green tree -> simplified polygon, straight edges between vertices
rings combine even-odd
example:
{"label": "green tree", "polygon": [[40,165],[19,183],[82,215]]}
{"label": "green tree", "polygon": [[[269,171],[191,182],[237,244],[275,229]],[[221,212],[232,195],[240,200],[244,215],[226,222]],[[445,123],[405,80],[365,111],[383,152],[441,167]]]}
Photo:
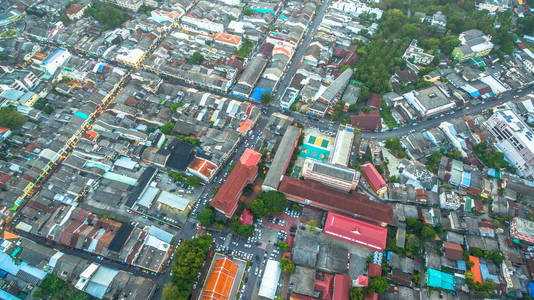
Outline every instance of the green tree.
{"label": "green tree", "polygon": [[68,300],[72,299],[77,300],[84,300],[95,299],[87,294],[76,289],[64,280],[60,279],[57,275],[53,274],[47,274],[46,276],[39,286],[33,294],[33,297],[41,299],[62,300]]}
{"label": "green tree", "polygon": [[175,180],[173,181],[177,181],[181,182],[185,181],[186,178],[182,172],[176,172],[168,171],[167,175]]}
{"label": "green tree", "polygon": [[144,14],[145,15],[150,16],[152,11],[156,9],[156,8],[149,6],[141,5],[137,12],[140,14]]}
{"label": "green tree", "polygon": [[408,156],[404,148],[401,143],[399,138],[395,137],[396,138],[392,138],[385,141],[385,146],[395,157],[400,158],[407,158]]}
{"label": "green tree", "polygon": [[497,169],[509,167],[509,163],[504,160],[504,154],[498,151],[490,150],[485,142],[477,144],[473,147],[473,151],[480,159],[486,166]]}
{"label": "green tree", "polygon": [[282,258],[280,261],[280,267],[283,273],[287,274],[291,274],[293,273],[295,269],[295,265],[294,264],[290,259],[286,258]]}
{"label": "green tree", "polygon": [[440,160],[441,160],[442,154],[440,151],[435,151],[427,158],[426,167],[427,165],[428,170],[435,174],[437,174]]}
{"label": "green tree", "polygon": [[388,284],[386,278],[382,277],[374,277],[369,280],[368,285],[368,290],[371,292],[375,292],[379,294],[381,294],[385,292],[388,288]]}
{"label": "green tree", "polygon": [[97,1],[91,7],[87,7],[84,13],[89,16],[93,17],[95,19],[101,24],[103,24],[102,31],[105,31],[116,28],[123,24],[123,23],[131,18],[129,14],[123,11],[116,6],[107,2]]}
{"label": "green tree", "polygon": [[256,199],[255,199],[249,203],[248,208],[257,218],[260,218],[271,214],[277,212],[282,212],[286,206],[287,200],[283,193],[276,191],[271,191],[265,192],[259,194]]}
{"label": "green tree", "polygon": [[261,96],[261,102],[264,104],[268,104],[272,101],[272,97],[271,93],[267,92],[264,92]]}
{"label": "green tree", "polygon": [[280,250],[285,251],[287,251],[289,248],[287,243],[282,241],[279,241],[281,242],[277,242],[279,243],[277,244],[280,249]]}
{"label": "green tree", "polygon": [[8,128],[14,130],[19,129],[26,121],[26,117],[17,111],[17,109],[13,106],[6,106],[4,107],[0,107],[0,126]]}
{"label": "green tree", "polygon": [[192,56],[189,60],[190,63],[192,64],[199,65],[203,62],[204,58],[202,54],[198,51],[195,51]]}
{"label": "green tree", "polygon": [[362,107],[361,111],[364,112],[369,112],[373,110],[373,108],[368,106],[363,106],[365,107]]}
{"label": "green tree", "polygon": [[185,181],[186,183],[187,184],[193,187],[196,187],[200,185],[201,183],[201,181],[199,177],[195,176],[188,176]]}
{"label": "green tree", "polygon": [[171,300],[184,299],[184,300],[187,298],[184,298],[178,289],[178,287],[174,285],[170,282],[167,282],[164,286],[164,287],[162,291],[162,295],[161,299],[164,300]]}
{"label": "green tree", "polygon": [[366,293],[364,288],[356,287],[352,287],[350,293],[350,300],[364,300],[365,298]]}
{"label": "green tree", "polygon": [[212,207],[208,205],[199,212],[197,218],[198,220],[203,226],[208,227],[212,225],[215,221],[215,213]]}
{"label": "green tree", "polygon": [[170,105],[170,109],[172,112],[176,112],[178,108],[182,106],[182,103],[174,103]]}
{"label": "green tree", "polygon": [[212,242],[212,236],[207,234],[189,240],[182,243],[176,250],[174,254],[174,260],[172,264],[171,270],[173,274],[171,281],[176,288],[171,294],[178,297],[172,299],[187,299],[190,293],[191,288],[197,279],[197,273],[200,272],[206,261],[209,249]]}
{"label": "green tree", "polygon": [[453,159],[454,159],[458,160],[462,158],[462,154],[459,150],[455,149],[450,151],[447,154],[447,156]]}
{"label": "green tree", "polygon": [[450,35],[441,39],[440,46],[440,48],[445,54],[450,55],[456,46],[460,45],[461,41],[456,37],[458,36]]}
{"label": "green tree", "polygon": [[366,85],[362,86],[360,92],[357,102],[359,103],[363,103],[367,101],[369,99],[370,95],[370,90]]}
{"label": "green tree", "polygon": [[234,216],[231,221],[230,224],[230,228],[238,235],[242,237],[251,237],[254,230],[254,227],[251,225],[246,225],[242,224],[239,222],[239,218],[238,216]]}
{"label": "green tree", "polygon": [[484,254],[482,250],[478,248],[474,247],[472,248],[471,249],[471,255],[477,257],[483,257]]}
{"label": "green tree", "polygon": [[254,14],[254,11],[252,9],[248,8],[244,8],[243,10],[243,14],[247,16],[250,16]]}
{"label": "green tree", "polygon": [[171,121],[169,121],[160,127],[160,131],[164,134],[169,135],[171,134],[173,129],[175,125],[175,123]]}
{"label": "green tree", "polygon": [[358,108],[358,106],[355,102],[354,104],[350,104],[348,110],[350,112],[356,112]]}
{"label": "green tree", "polygon": [[50,104],[46,104],[46,105],[43,110],[43,112],[49,115],[54,111],[54,106],[53,106]]}
{"label": "green tree", "polygon": [[424,225],[421,231],[421,236],[423,240],[427,240],[434,239],[436,235],[436,234],[433,228],[429,225]]}
{"label": "green tree", "polygon": [[254,185],[250,183],[246,185],[243,190],[243,194],[249,196],[247,195],[251,195],[254,191]]}

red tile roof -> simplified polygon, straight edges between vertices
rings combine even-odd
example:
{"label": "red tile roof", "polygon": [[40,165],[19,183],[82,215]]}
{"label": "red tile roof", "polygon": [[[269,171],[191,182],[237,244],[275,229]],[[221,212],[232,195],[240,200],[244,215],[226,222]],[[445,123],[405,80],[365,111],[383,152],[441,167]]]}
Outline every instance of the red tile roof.
{"label": "red tile roof", "polygon": [[386,182],[377,170],[371,163],[368,163],[361,166],[361,171],[371,187],[375,192],[386,186],[387,186]]}
{"label": "red tile roof", "polygon": [[382,227],[368,223],[359,220],[334,213],[329,212],[325,223],[323,233],[326,235],[367,248],[373,250],[377,250],[381,251],[385,249],[387,237],[387,228]]}
{"label": "red tile roof", "polygon": [[373,263],[369,263],[368,272],[368,276],[370,277],[374,277],[381,276],[382,272],[382,269],[380,265]]}
{"label": "red tile roof", "polygon": [[445,256],[447,258],[453,260],[462,260],[463,258],[463,249],[460,244],[449,242],[444,242]]}
{"label": "red tile roof", "polygon": [[9,128],[4,127],[0,126],[0,134],[2,134],[10,130]]}
{"label": "red tile roof", "polygon": [[351,287],[351,281],[350,277],[346,276],[347,275],[336,274],[334,278],[333,299],[340,300],[349,300],[349,296]]}
{"label": "red tile roof", "polygon": [[243,189],[247,184],[253,182],[257,174],[257,166],[261,158],[261,154],[250,149],[246,149],[238,162],[211,202],[212,206],[227,217],[231,217],[237,208],[239,199]]}
{"label": "red tile roof", "polygon": [[380,130],[382,129],[381,118],[379,114],[378,110],[374,110],[366,113],[361,111],[358,115],[354,115],[350,116],[351,120],[351,124],[355,127],[365,130]]}
{"label": "red tile roof", "polygon": [[292,292],[289,299],[292,300],[314,300],[316,299],[310,296],[309,296],[293,293]]}
{"label": "red tile roof", "polygon": [[2,183],[6,184],[7,182],[11,177],[10,175],[2,172],[0,172],[0,183]]}
{"label": "red tile roof", "polygon": [[85,8],[86,7],[77,3],[73,3],[66,11],[66,14],[69,15],[73,15],[79,13],[79,11]]}
{"label": "red tile roof", "polygon": [[239,219],[239,222],[242,224],[247,225],[251,225],[253,222],[253,216],[251,212],[249,210],[245,209],[244,209]]}
{"label": "red tile roof", "polygon": [[381,107],[381,104],[382,96],[378,94],[374,93],[370,93],[370,96],[368,100],[367,101],[366,105],[377,109]]}
{"label": "red tile roof", "polygon": [[332,288],[333,274],[329,274],[323,273],[318,275],[322,275],[323,279],[316,279],[314,284],[315,290],[321,291],[322,293],[322,300],[328,300],[332,299]]}
{"label": "red tile roof", "polygon": [[392,205],[369,200],[369,196],[357,192],[347,193],[343,192],[327,187],[317,182],[310,180],[298,180],[284,175],[278,189],[278,190],[286,195],[288,199],[330,211],[351,216],[357,214],[359,218],[370,222],[391,224],[393,216]]}

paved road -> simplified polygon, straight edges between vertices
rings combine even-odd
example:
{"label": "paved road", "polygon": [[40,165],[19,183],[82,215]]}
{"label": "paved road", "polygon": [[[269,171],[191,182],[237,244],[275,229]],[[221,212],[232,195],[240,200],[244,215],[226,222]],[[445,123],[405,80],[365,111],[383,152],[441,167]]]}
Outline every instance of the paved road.
{"label": "paved road", "polygon": [[439,126],[440,123],[446,121],[466,115],[476,115],[494,106],[499,105],[504,103],[526,95],[530,93],[534,92],[533,88],[526,88],[520,92],[516,91],[509,91],[497,97],[493,97],[482,102],[480,100],[476,100],[476,104],[473,104],[465,108],[450,112],[441,117],[439,116],[429,120],[421,121],[415,124],[384,132],[362,132],[361,137],[383,140],[395,137],[399,137],[407,135],[412,131],[417,132]]}
{"label": "paved road", "polygon": [[311,41],[314,36],[316,31],[324,16],[326,11],[330,4],[332,0],[324,0],[316,11],[315,17],[304,34],[303,38],[297,46],[289,66],[283,76],[279,86],[273,96],[273,105],[278,106],[279,99],[283,94],[289,85],[294,76],[303,57],[305,52],[309,46]]}

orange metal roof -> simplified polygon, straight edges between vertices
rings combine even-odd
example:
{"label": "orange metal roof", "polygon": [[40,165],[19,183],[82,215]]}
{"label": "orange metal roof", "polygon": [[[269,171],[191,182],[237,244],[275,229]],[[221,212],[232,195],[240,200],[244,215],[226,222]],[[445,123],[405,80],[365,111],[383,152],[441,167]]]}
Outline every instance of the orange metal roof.
{"label": "orange metal roof", "polygon": [[288,50],[285,48],[281,46],[275,46],[273,49],[273,55],[279,52],[282,52],[288,56],[290,55]]}
{"label": "orange metal roof", "polygon": [[241,133],[243,133],[250,129],[253,124],[253,122],[249,119],[248,119],[243,122],[240,123],[239,126],[238,132]]}
{"label": "orange metal roof", "polygon": [[235,35],[224,33],[220,32],[222,33],[217,33],[214,38],[216,40],[228,43],[237,44],[239,44],[241,40],[241,37]]}
{"label": "orange metal roof", "polygon": [[238,269],[238,265],[226,257],[216,260],[209,276],[202,296],[202,300],[225,300],[229,299],[230,294]]}
{"label": "orange metal roof", "polygon": [[209,179],[212,177],[214,171],[217,169],[217,165],[205,159],[199,158],[197,157],[193,159],[193,161],[189,164],[188,168],[189,168],[196,171],[204,176]]}
{"label": "orange metal roof", "polygon": [[3,238],[3,239],[7,240],[14,239],[18,239],[21,238],[17,235],[13,233],[6,231],[4,231]]}
{"label": "orange metal roof", "polygon": [[473,266],[471,268],[471,272],[472,272],[474,276],[473,280],[476,282],[482,283],[482,278],[480,269],[480,265],[479,258],[474,256],[469,256],[469,259],[472,263],[473,261]]}

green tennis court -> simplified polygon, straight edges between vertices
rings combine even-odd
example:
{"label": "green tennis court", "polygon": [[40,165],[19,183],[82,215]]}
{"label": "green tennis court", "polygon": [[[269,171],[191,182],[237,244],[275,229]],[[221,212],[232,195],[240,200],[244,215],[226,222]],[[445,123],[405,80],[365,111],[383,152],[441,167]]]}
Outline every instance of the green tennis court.
{"label": "green tennis court", "polygon": [[305,158],[309,158],[308,157],[323,161],[328,161],[330,153],[328,150],[310,145],[308,144],[303,144],[302,147],[301,151],[298,156]]}

